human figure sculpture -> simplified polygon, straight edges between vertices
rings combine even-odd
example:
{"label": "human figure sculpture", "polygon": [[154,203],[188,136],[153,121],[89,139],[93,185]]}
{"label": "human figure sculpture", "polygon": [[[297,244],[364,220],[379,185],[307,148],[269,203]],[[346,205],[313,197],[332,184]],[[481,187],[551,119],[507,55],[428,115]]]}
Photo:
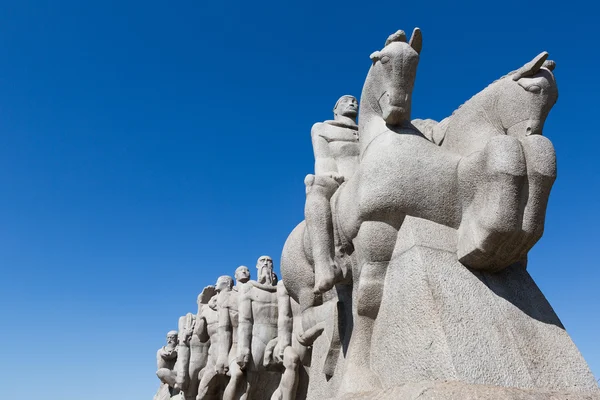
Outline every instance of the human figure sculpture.
{"label": "human figure sculpture", "polygon": [[[187,316],[181,319],[180,328],[180,335],[185,332],[185,340],[180,340],[180,348],[185,352],[189,346],[189,363],[179,362],[176,364],[177,372],[177,382],[176,387],[183,389],[186,399],[196,399],[201,373],[206,365],[208,358],[208,351],[210,347],[210,339],[206,333],[206,319],[202,317],[203,309],[207,306],[210,299],[216,295],[215,286],[209,285],[198,295],[197,300],[198,311],[196,315],[191,319]],[[191,322],[192,328],[191,337],[188,336]]]}
{"label": "human figure sculpture", "polygon": [[191,381],[189,372],[191,351],[190,350],[190,343],[193,333],[195,322],[195,314],[189,313],[184,316],[180,317],[179,321],[177,355],[177,359],[175,367],[176,377],[176,383],[174,387],[177,389],[182,390],[188,395],[193,388],[188,392],[188,387]]}
{"label": "human figure sculpture", "polygon": [[168,385],[170,394],[174,394],[174,387],[176,383],[176,372],[174,369],[177,358],[177,353],[178,331],[168,331],[166,338],[166,345],[160,348],[157,352],[157,375],[159,379],[163,384]]}
{"label": "human figure sculpture", "polygon": [[277,388],[270,399],[277,400],[294,400],[298,382],[299,356],[292,347],[292,337],[293,319],[289,296],[282,281],[277,283],[272,260],[270,256],[262,256],[258,259],[257,266],[260,281],[249,281],[241,288],[239,308],[238,347],[237,362],[241,370],[246,372],[248,383],[243,399],[253,399],[258,391],[257,383],[261,375],[271,367],[283,364],[284,370]]}
{"label": "human figure sculpture", "polygon": [[[213,398],[217,395],[216,391],[218,390],[217,380],[215,380],[215,374],[216,356],[219,346],[218,323],[217,298],[217,290],[215,286],[215,295],[211,297],[207,305],[203,306],[199,319],[197,316],[197,321],[200,325],[198,332],[200,339],[205,341],[210,340],[211,345],[208,350],[207,364],[200,373],[199,379],[200,381],[198,391],[197,400],[205,400]],[[218,284],[222,284],[224,280],[221,280]]]}
{"label": "human figure sculpture", "polygon": [[335,119],[317,123],[312,127],[311,134],[315,160],[315,175],[309,175],[305,178],[306,190],[306,202],[305,209],[306,233],[309,239],[315,272],[315,291],[321,293],[329,290],[342,276],[342,271],[334,261],[335,256],[333,224],[330,201],[333,195],[340,185],[354,174],[359,162],[358,129],[356,122],[358,111],[358,102],[354,96],[344,95],[336,102],[333,110]]}
{"label": "human figure sculpture", "polygon": [[236,285],[233,288],[225,287],[221,290],[218,296],[219,329],[220,341],[220,348],[216,368],[217,372],[221,374],[228,374],[230,379],[223,393],[223,400],[230,400],[239,399],[244,392],[246,380],[243,372],[240,368],[236,361],[238,345],[238,332],[239,294],[242,288],[250,279],[250,272],[247,266],[241,266],[236,269],[235,274]]}

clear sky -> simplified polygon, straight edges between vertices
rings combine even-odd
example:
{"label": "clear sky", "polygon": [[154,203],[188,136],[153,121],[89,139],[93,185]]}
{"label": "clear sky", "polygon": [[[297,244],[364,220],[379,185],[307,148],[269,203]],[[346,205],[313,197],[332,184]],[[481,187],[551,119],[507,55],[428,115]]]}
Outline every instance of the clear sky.
{"label": "clear sky", "polygon": [[258,255],[271,254],[277,265],[287,233],[303,218],[304,176],[313,170],[310,125],[332,117],[331,109],[340,94],[360,94],[373,51],[381,49],[387,36],[399,29],[422,28],[424,43],[413,99],[413,117],[442,119],[489,83],[546,50],[555,62],[560,95],[543,132],[555,143],[560,173],[550,198],[545,235],[530,254],[529,271],[548,298],[594,372],[600,379],[600,276],[597,229],[600,224],[600,171],[597,154],[599,105],[597,5],[579,0],[558,3],[508,0],[491,5],[486,2],[368,1],[249,2],[245,1],[20,1],[0,4],[0,271],[0,338],[3,348],[0,383],[12,393],[28,399],[64,400],[151,399],[159,384],[155,374],[155,354],[179,316],[196,310],[196,297],[203,287],[242,264],[253,267]]}

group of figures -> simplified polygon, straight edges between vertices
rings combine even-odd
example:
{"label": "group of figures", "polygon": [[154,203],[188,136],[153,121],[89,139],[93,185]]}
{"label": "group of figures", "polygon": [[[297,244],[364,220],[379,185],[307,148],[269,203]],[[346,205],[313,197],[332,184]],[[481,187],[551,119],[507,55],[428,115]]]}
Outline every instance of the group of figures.
{"label": "group of figures", "polygon": [[250,270],[245,266],[238,267],[235,272],[235,279],[226,275],[219,277],[215,285],[207,286],[198,297],[198,312],[180,317],[178,331],[167,332],[167,344],[157,351],[158,376],[162,384],[154,400],[168,399],[176,395],[185,400],[224,399],[267,399],[292,400],[296,398],[296,391],[298,384],[300,359],[299,350],[292,346],[293,321],[292,302],[284,286],[273,271],[273,259],[268,256],[261,256],[257,263],[257,280],[251,280]]}
{"label": "group of figures", "polygon": [[390,35],[382,49],[371,54],[371,64],[359,103],[354,96],[343,95],[334,106],[334,119],[315,124],[311,131],[316,171],[306,177],[305,219],[290,234],[281,253],[281,281],[277,282],[270,258],[260,258],[258,281],[251,281],[244,269],[236,271],[236,286],[229,277],[220,277],[215,288],[207,288],[200,297],[198,315],[182,317],[177,338],[171,331],[167,346],[159,351],[159,378],[173,391],[182,390],[186,398],[261,399],[425,399],[429,398],[560,399],[599,399],[598,387],[586,363],[527,270],[527,254],[543,234],[547,201],[557,173],[553,144],[541,134],[546,117],[558,98],[553,62],[545,51],[519,68],[499,78],[442,121],[411,119],[411,100],[422,43],[421,31],[416,27],[409,41],[403,30]]}

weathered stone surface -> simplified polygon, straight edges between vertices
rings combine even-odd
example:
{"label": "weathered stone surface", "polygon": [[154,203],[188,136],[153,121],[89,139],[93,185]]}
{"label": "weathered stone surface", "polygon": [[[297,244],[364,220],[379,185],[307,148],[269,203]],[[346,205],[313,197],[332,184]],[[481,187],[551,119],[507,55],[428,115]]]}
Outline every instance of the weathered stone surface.
{"label": "weathered stone surface", "polygon": [[510,388],[486,385],[471,385],[460,382],[429,382],[412,383],[375,392],[350,395],[344,398],[344,400],[455,400],[599,400],[600,396],[595,393],[575,393],[525,389]]}
{"label": "weathered stone surface", "polygon": [[173,334],[157,355],[162,386],[157,396],[173,395],[181,388],[185,400],[222,399],[231,400],[424,399],[599,400],[600,390],[586,363],[526,268],[527,254],[543,234],[547,201],[556,176],[556,156],[551,142],[541,135],[545,119],[558,98],[554,66],[544,51],[518,69],[499,78],[442,121],[411,119],[411,98],[423,42],[420,29],[416,28],[409,39],[403,30],[390,35],[383,48],[370,54],[371,64],[363,89],[357,126],[358,102],[353,96],[343,95],[334,106],[334,119],[314,124],[311,131],[316,170],[305,178],[306,192],[305,219],[290,233],[281,256],[282,281],[277,281],[271,257],[261,256],[257,263],[257,280],[251,280],[248,268],[239,266],[234,277],[222,276],[198,298],[198,314],[179,318],[179,347],[173,346]]}

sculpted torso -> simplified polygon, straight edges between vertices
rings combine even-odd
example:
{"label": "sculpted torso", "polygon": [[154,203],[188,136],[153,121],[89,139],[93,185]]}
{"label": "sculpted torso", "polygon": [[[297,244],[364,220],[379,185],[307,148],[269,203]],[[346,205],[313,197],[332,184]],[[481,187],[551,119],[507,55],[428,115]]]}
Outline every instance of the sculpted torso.
{"label": "sculpted torso", "polygon": [[252,334],[252,340],[259,340],[266,344],[272,339],[277,337],[278,305],[277,298],[277,286],[263,285],[256,282],[250,281],[245,294],[246,299],[252,301],[252,314],[254,320]]}
{"label": "sculpted torso", "polygon": [[326,121],[314,125],[311,132],[315,157],[315,174],[320,175],[334,172],[344,177],[346,181],[353,175],[358,165],[359,161],[358,131],[356,126],[346,125],[337,121]]}
{"label": "sculpted torso", "polygon": [[238,340],[237,337],[237,329],[239,325],[239,313],[238,309],[239,293],[236,287],[231,292],[228,300],[227,305],[228,310],[232,327],[232,342],[236,344]]}
{"label": "sculpted torso", "polygon": [[[215,346],[218,339],[218,314],[217,310],[212,308],[210,305],[206,305],[203,310],[202,315],[206,323],[206,332],[211,341],[211,345],[208,350],[209,356],[212,356],[215,351]],[[216,305],[216,302],[210,302],[212,303]]]}
{"label": "sculpted torso", "polygon": [[157,355],[157,365],[158,369],[164,368],[172,370],[175,365],[177,357],[177,352],[175,347],[170,349],[165,346],[158,350]]}

